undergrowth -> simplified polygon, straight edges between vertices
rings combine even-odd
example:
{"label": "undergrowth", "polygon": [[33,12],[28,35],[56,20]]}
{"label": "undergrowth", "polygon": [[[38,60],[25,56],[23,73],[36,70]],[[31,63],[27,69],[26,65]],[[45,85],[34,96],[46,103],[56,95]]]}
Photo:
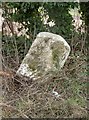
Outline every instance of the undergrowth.
{"label": "undergrowth", "polygon": [[[34,81],[33,80],[29,78],[25,78],[20,76],[16,76],[15,72],[14,73],[12,78],[3,78],[3,105],[2,103],[3,109],[3,117],[12,117],[18,118],[16,117],[30,118],[28,117],[37,118],[63,118],[67,117],[70,118],[83,117],[87,117],[87,71],[86,54],[80,51],[76,51],[76,53],[73,53],[71,52],[64,67],[63,68],[59,73],[55,73],[53,78],[51,75],[47,79],[44,75],[42,79],[38,79]],[[11,71],[15,71],[16,71],[13,66],[16,66],[16,65],[10,58],[10,64],[9,62],[5,57],[5,53],[3,56],[4,61],[3,62],[3,68],[4,70],[7,69]],[[61,96],[57,97],[52,93],[53,89]],[[19,67],[18,66],[15,68],[17,69]]]}

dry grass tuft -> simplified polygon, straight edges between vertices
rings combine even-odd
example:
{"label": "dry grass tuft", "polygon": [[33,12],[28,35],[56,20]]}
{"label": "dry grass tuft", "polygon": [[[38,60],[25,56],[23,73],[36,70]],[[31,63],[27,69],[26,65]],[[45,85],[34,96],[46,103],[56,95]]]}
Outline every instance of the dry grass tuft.
{"label": "dry grass tuft", "polygon": [[[20,117],[27,118],[31,117],[36,118],[63,118],[67,117],[70,118],[83,117],[87,117],[87,109],[86,111],[87,105],[86,97],[87,95],[87,85],[86,66],[87,66],[86,61],[86,56],[85,58],[84,54],[78,54],[81,55],[77,58],[76,54],[74,57],[72,54],[71,54],[64,67],[59,73],[55,73],[54,76],[55,77],[48,77],[43,76],[43,78],[33,81],[28,78],[21,77],[14,74],[12,78],[7,78],[3,79],[3,103],[0,104],[3,108],[3,117],[13,117],[15,118]],[[58,92],[60,96],[58,97],[57,97],[52,93],[53,89],[57,92]]]}

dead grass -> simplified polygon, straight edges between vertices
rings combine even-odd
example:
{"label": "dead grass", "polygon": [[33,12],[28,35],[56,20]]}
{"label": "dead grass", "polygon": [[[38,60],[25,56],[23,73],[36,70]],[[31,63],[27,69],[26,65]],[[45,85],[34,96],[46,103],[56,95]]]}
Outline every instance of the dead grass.
{"label": "dead grass", "polygon": [[[15,118],[19,117],[28,118],[30,117],[35,118],[63,118],[67,117],[70,118],[87,117],[87,99],[86,101],[87,93],[87,69],[86,56],[83,54],[79,52],[78,51],[75,55],[71,53],[64,67],[59,73],[55,74],[54,73],[54,77],[48,77],[43,76],[43,77],[44,78],[33,81],[28,78],[20,77],[14,75],[13,78],[3,78],[3,103],[0,104],[3,108],[3,117],[10,117]],[[52,93],[53,89],[59,93],[60,95],[61,96],[57,97]]]}

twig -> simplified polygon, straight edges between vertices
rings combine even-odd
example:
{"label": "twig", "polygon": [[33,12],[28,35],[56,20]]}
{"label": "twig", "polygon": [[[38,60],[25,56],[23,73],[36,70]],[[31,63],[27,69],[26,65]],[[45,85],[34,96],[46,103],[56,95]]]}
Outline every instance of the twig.
{"label": "twig", "polygon": [[70,71],[71,71],[77,68],[83,64],[85,62],[83,62],[79,64],[74,68],[70,69]]}

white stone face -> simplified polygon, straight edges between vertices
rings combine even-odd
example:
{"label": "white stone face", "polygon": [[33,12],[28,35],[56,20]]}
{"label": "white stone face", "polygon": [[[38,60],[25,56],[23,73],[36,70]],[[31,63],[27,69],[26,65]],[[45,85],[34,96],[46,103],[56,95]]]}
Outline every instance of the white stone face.
{"label": "white stone face", "polygon": [[70,47],[66,41],[60,36],[52,33],[46,32],[42,32],[38,34],[31,47],[21,64],[17,72],[17,73],[22,75],[25,76],[29,77],[37,75],[40,76],[44,74],[48,71],[49,71],[53,70],[51,71],[59,70],[63,67],[66,60],[67,59],[70,52]]}
{"label": "white stone face", "polygon": [[[29,77],[29,75],[32,75],[32,72],[31,71],[29,71],[29,67],[28,64],[21,64],[20,68],[18,69],[17,74],[21,73],[21,75],[23,75]],[[29,71],[29,72],[28,71]]]}

